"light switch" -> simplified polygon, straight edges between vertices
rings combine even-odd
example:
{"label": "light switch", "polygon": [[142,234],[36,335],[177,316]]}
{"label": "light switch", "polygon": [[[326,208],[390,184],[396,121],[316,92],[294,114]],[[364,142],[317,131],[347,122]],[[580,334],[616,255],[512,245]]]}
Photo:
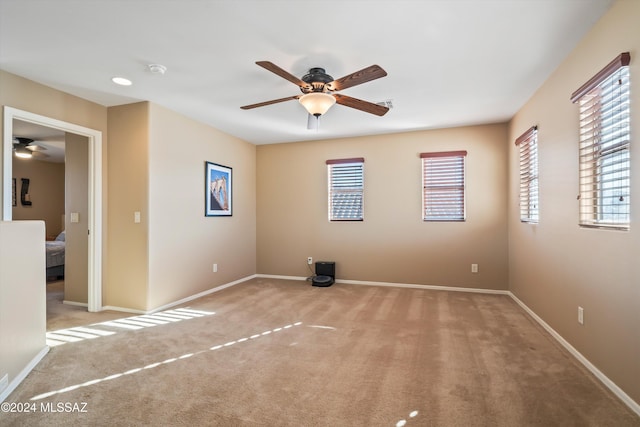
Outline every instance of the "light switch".
{"label": "light switch", "polygon": [[139,223],[141,222],[141,218],[140,213],[139,211],[135,211],[134,214],[134,223]]}
{"label": "light switch", "polygon": [[73,223],[78,223],[79,221],[79,213],[75,212],[71,212],[70,215],[70,222]]}

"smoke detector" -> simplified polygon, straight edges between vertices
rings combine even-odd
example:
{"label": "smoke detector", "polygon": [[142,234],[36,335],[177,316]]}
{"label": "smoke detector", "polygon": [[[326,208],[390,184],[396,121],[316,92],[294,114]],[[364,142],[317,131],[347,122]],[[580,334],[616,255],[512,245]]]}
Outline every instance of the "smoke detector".
{"label": "smoke detector", "polygon": [[163,65],[159,64],[148,64],[148,69],[151,73],[156,74],[162,75],[166,73],[167,67]]}

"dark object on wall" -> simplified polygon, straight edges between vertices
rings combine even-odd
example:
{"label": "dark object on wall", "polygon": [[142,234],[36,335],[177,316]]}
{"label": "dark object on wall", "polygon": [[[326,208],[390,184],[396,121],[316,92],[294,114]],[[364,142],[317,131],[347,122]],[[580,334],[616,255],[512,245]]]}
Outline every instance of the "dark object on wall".
{"label": "dark object on wall", "polygon": [[30,196],[28,193],[30,180],[27,178],[22,178],[21,181],[22,181],[21,192],[21,204],[25,206],[31,206],[32,204],[31,199],[30,201]]}
{"label": "dark object on wall", "polygon": [[319,287],[328,287],[335,283],[335,262],[320,261],[316,262],[315,269],[316,275],[312,279],[312,285]]}
{"label": "dark object on wall", "polygon": [[16,178],[12,178],[12,206],[17,206],[17,189],[16,191],[17,186],[16,182]]}

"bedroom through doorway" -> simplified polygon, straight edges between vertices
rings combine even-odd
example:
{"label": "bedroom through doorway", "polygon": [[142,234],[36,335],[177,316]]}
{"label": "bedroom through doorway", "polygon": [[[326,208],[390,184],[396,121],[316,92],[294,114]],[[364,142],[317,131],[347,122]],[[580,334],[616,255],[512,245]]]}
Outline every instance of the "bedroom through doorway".
{"label": "bedroom through doorway", "polygon": [[[83,311],[100,311],[102,307],[102,264],[101,260],[102,248],[102,137],[101,132],[80,126],[4,106],[3,154],[3,221],[37,219],[45,222],[47,243],[63,242],[64,255],[48,266],[47,276],[50,282],[63,287],[63,299],[65,307]],[[29,149],[33,155],[19,164],[15,158],[16,151],[24,145],[38,145]],[[60,267],[60,258],[64,266]]]}
{"label": "bedroom through doorway", "polygon": [[88,187],[88,141],[86,137],[44,126],[14,119],[13,124],[12,189],[12,220],[40,220],[45,223],[46,243],[47,330],[57,323],[56,319],[86,311],[88,295]]}

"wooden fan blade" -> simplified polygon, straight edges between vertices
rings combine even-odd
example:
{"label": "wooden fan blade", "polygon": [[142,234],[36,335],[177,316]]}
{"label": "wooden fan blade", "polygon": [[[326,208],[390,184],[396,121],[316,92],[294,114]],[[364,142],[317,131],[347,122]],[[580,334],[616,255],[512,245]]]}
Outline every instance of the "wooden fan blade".
{"label": "wooden fan blade", "polygon": [[27,145],[26,148],[34,152],[37,151],[46,151],[47,149],[48,148],[39,145],[35,145],[29,144],[31,145]]}
{"label": "wooden fan blade", "polygon": [[246,110],[278,103],[296,99],[297,99],[302,95],[298,95],[296,96],[292,96],[284,98],[277,99],[263,102],[244,106],[243,106],[239,108]]}
{"label": "wooden fan blade", "polygon": [[268,61],[257,61],[256,64],[293,83],[297,85],[302,88],[308,88],[311,86],[306,83],[297,77],[296,77],[285,70],[272,63]]}
{"label": "wooden fan blade", "polygon": [[338,91],[373,80],[383,77],[387,75],[386,71],[376,64],[360,70],[336,80],[328,84],[331,91]]}
{"label": "wooden fan blade", "polygon": [[351,97],[339,94],[331,94],[336,98],[336,102],[341,105],[342,105],[356,109],[379,116],[385,115],[389,110],[387,107]]}

